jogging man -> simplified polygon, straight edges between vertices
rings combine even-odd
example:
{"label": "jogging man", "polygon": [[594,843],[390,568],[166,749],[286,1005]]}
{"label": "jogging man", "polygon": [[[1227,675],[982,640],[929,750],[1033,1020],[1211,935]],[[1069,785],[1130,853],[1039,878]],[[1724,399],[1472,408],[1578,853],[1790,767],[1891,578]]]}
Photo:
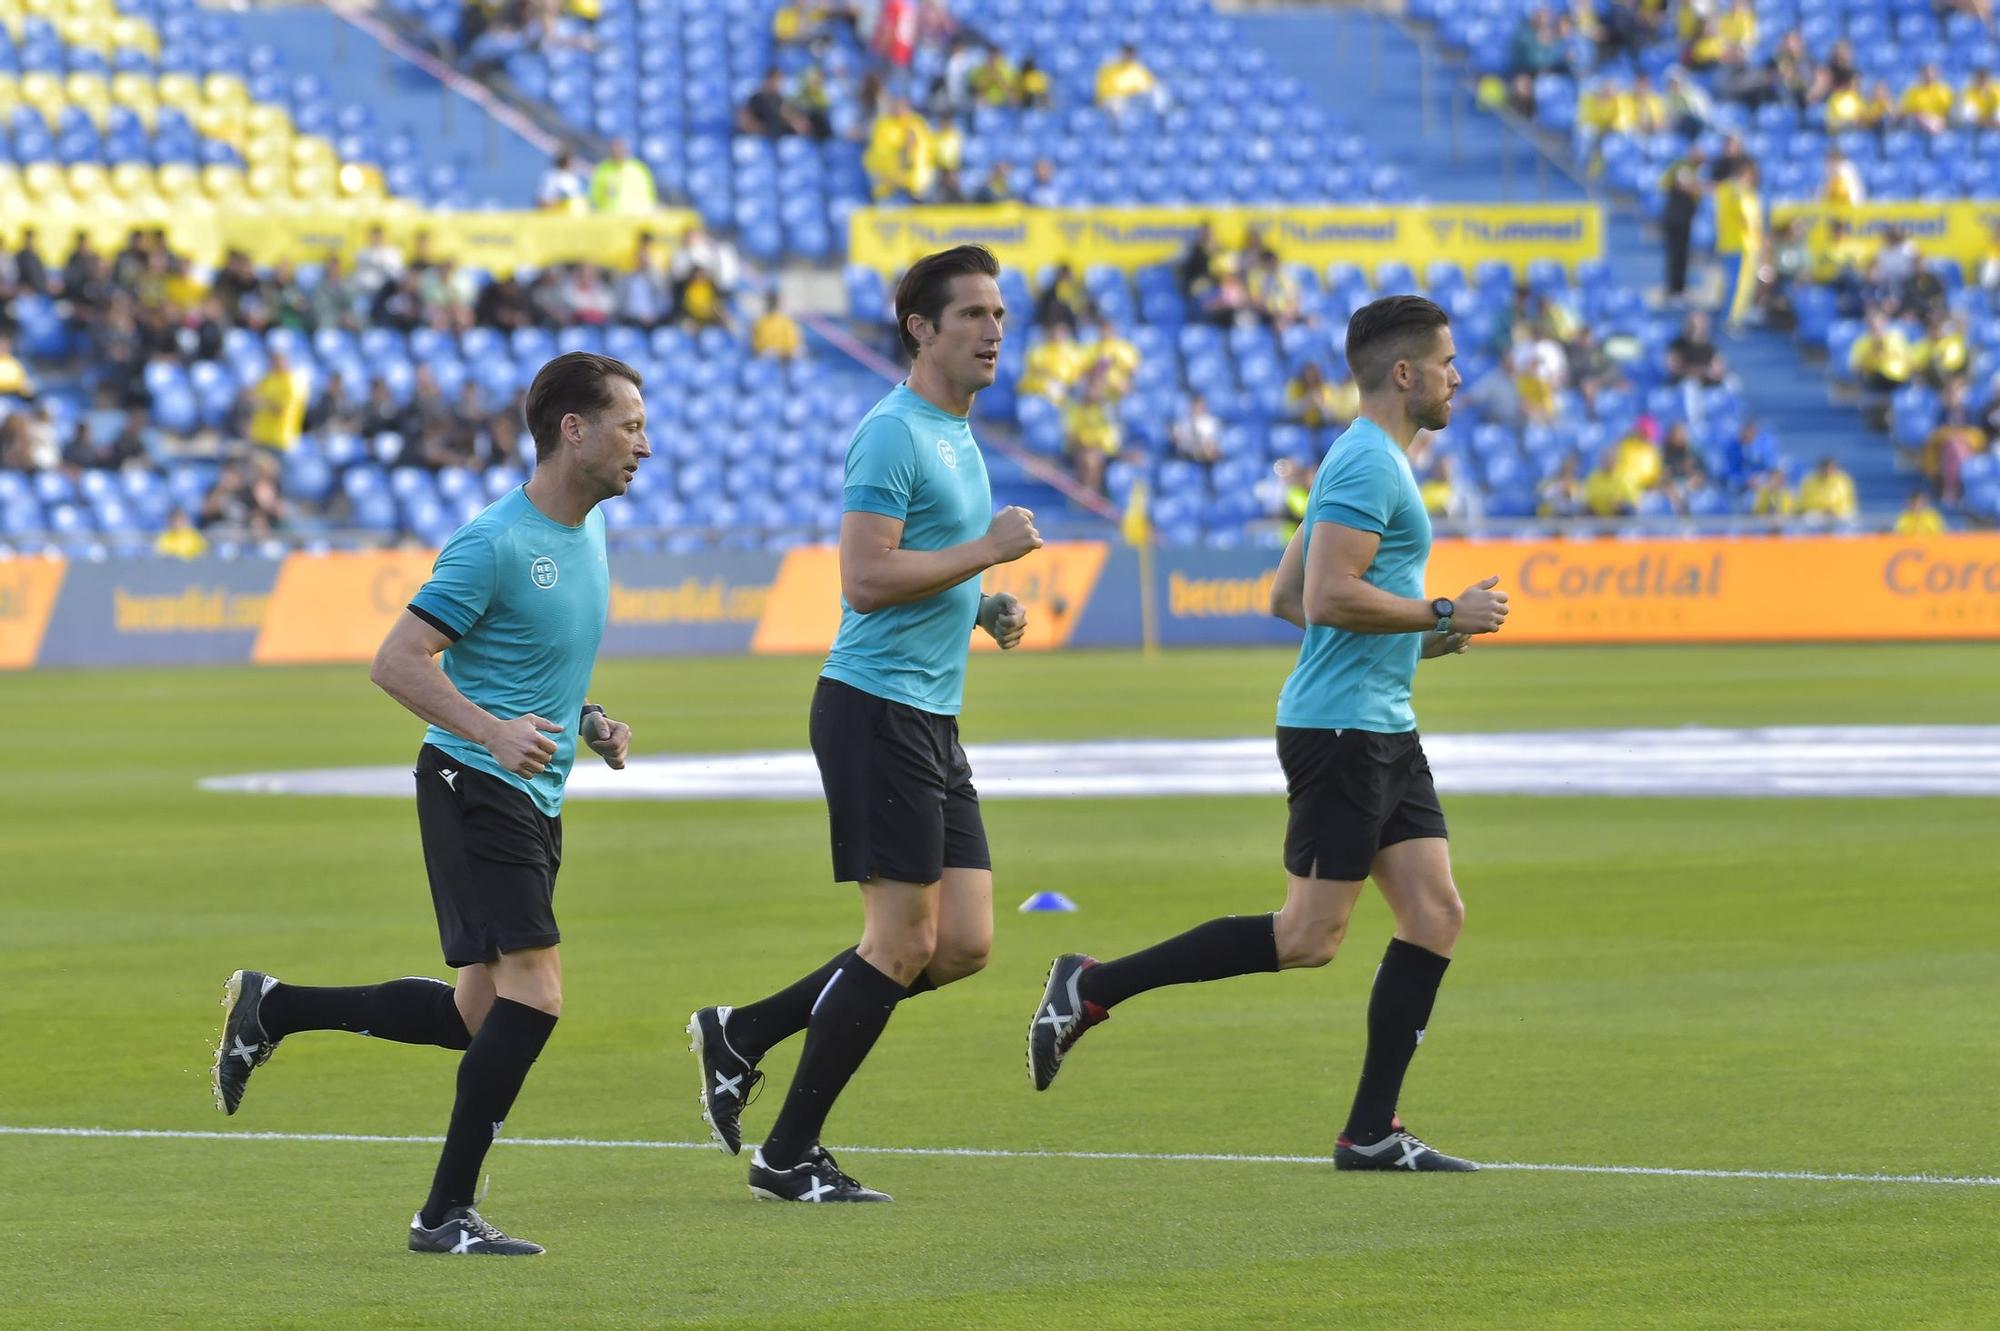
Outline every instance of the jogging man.
{"label": "jogging man", "polygon": [[552,897],[562,852],[561,807],[580,729],[588,746],[614,769],[625,766],[631,730],[584,701],[610,600],[602,500],[622,494],[649,451],[639,374],[621,361],[571,352],[542,367],[526,396],[526,418],[538,451],[535,475],[455,533],[375,657],[370,679],[429,725],[414,771],[422,843],[445,961],[457,970],[457,986],[419,977],[349,988],[294,986],[255,970],[236,971],[226,983],[224,1028],[212,1075],[219,1108],[236,1113],[251,1075],[286,1037],[308,1030],[340,1030],[461,1051],[456,1100],[429,1196],[409,1227],[408,1247],[424,1253],[532,1255],[544,1250],[492,1227],[472,1206],[480,1166],[561,1012],[561,974]]}
{"label": "jogging man", "polygon": [[1361,414],[1321,462],[1303,524],[1283,554],[1273,587],[1273,613],[1306,630],[1298,661],[1279,696],[1277,740],[1291,811],[1283,858],[1289,875],[1285,904],[1276,914],[1219,918],[1141,952],[1101,964],[1079,953],[1056,958],[1029,1030],[1028,1065],[1037,1090],[1049,1087],[1073,1043],[1126,999],[1161,986],[1330,963],[1365,880],[1372,877],[1394,913],[1397,928],[1375,977],[1367,1018],[1367,1047],[1353,1109],[1334,1150],[1337,1168],[1469,1171],[1476,1165],[1431,1149],[1403,1127],[1395,1112],[1405,1072],[1421,1039],[1462,924],[1463,908],[1450,869],[1444,820],[1409,702],[1418,659],[1461,652],[1470,636],[1499,631],[1508,599],[1491,577],[1453,598],[1427,599],[1423,587],[1432,531],[1406,452],[1419,430],[1445,429],[1459,377],[1445,311],[1419,296],[1395,296],[1376,301],[1353,314],[1345,353],[1361,390]]}
{"label": "jogging man", "polygon": [[786,988],[747,1007],[703,1007],[688,1022],[693,1050],[700,1056],[702,1113],[724,1150],[740,1151],[743,1099],[761,1078],[756,1065],[772,1046],[802,1029],[807,1036],[791,1089],[748,1174],[752,1196],[768,1200],[854,1202],[891,1200],[845,1175],[818,1142],[828,1112],[904,998],[972,975],[984,967],[992,936],[992,874],[983,821],[957,728],[970,633],[983,628],[1006,650],[1021,641],[1027,616],[1013,596],[980,594],[979,577],[989,567],[1019,559],[1042,544],[1029,511],[1013,506],[994,515],[986,470],[967,420],[975,394],[994,383],[1004,320],[995,258],[983,247],[964,246],[925,257],[909,270],[897,290],[897,318],[912,370],[861,422],[848,451],[840,548],[844,613],[811,707],[810,735],[827,799],[835,880],[859,883],[864,919],[861,941]]}

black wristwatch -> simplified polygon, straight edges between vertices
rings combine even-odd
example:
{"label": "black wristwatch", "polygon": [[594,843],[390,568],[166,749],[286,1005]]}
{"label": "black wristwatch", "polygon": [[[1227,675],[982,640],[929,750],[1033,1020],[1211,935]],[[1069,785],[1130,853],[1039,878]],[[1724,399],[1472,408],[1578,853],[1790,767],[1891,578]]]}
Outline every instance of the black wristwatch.
{"label": "black wristwatch", "polygon": [[1431,611],[1437,617],[1436,632],[1443,634],[1451,632],[1451,619],[1455,611],[1455,605],[1451,599],[1440,597],[1431,601]]}

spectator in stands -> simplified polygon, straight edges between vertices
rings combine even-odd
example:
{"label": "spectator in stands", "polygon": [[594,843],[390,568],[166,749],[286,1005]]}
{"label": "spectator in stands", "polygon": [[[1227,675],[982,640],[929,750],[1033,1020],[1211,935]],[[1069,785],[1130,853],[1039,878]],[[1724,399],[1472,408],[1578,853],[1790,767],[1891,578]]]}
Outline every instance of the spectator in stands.
{"label": "spectator in stands", "polygon": [[154,551],[159,556],[192,561],[206,554],[208,547],[207,539],[195,525],[186,509],[176,506],[172,511],[165,526],[154,541]]}
{"label": "spectator in stands", "polygon": [[342,371],[333,370],[307,409],[303,425],[304,433],[316,436],[331,433],[356,433],[361,423],[361,412],[356,402],[352,400],[350,388]]}
{"label": "spectator in stands", "polygon": [[1049,158],[1043,157],[1035,161],[1031,180],[1025,194],[1026,202],[1038,208],[1055,209],[1067,206],[1068,200],[1067,195],[1057,181],[1054,163]]}
{"label": "spectator in stands", "polygon": [[1568,518],[1580,515],[1586,508],[1585,488],[1575,454],[1565,454],[1554,473],[1542,479],[1537,486],[1537,515],[1546,518]]}
{"label": "spectator in stands", "polygon": [[774,66],[767,69],[760,83],[736,113],[736,130],[741,134],[778,139],[789,135],[812,136],[813,129],[810,121],[787,101],[782,72]]}
{"label": "spectator in stands", "polygon": [[933,130],[931,145],[931,155],[940,175],[946,172],[956,173],[963,165],[965,140],[963,131],[956,118],[946,117]]}
{"label": "spectator in stands", "polygon": [[252,443],[279,453],[288,451],[296,445],[302,432],[310,390],[308,378],[304,370],[293,365],[284,351],[272,351],[267,372],[246,394],[249,411],[248,437]]}
{"label": "spectator in stands", "polygon": [[361,328],[366,307],[359,285],[347,272],[341,256],[336,253],[328,255],[321,267],[320,279],[304,297],[304,317],[309,327],[316,329],[338,329],[357,331]]}
{"label": "spectator in stands", "polygon": [[1662,180],[1665,196],[1661,222],[1665,247],[1665,297],[1670,304],[1684,300],[1694,222],[1709,188],[1702,174],[1707,156],[1699,144],[1692,144],[1668,170]]}
{"label": "spectator in stands", "polygon": [[1627,386],[1628,381],[1622,370],[1599,339],[1592,325],[1583,324],[1571,339],[1561,345],[1566,362],[1565,375],[1568,386],[1582,397],[1587,410],[1595,416],[1599,394]]}
{"label": "spectator in stands", "polygon": [[1169,442],[1176,456],[1199,464],[1211,464],[1220,459],[1222,426],[1219,418],[1209,409],[1204,396],[1198,392],[1190,395],[1184,410],[1169,428]]}
{"label": "spectator in stands", "polygon": [[1911,366],[1916,375],[1931,387],[1941,389],[1948,383],[1964,376],[1970,366],[1971,350],[1963,322],[1943,306],[1930,308],[1926,316],[1924,335],[1911,349]]}
{"label": "spectator in stands", "polygon": [[1040,67],[1036,59],[1031,56],[1023,59],[1019,73],[1018,104],[1023,109],[1046,109],[1052,104],[1052,84],[1050,76]]}
{"label": "spectator in stands", "polygon": [[1752,489],[1750,500],[1752,514],[1756,516],[1781,518],[1793,516],[1799,504],[1782,468],[1773,467],[1760,475]]}
{"label": "spectator in stands", "polygon": [[485,406],[483,392],[476,380],[468,378],[461,387],[459,396],[443,419],[427,430],[421,441],[421,464],[433,470],[441,470],[452,466],[476,471],[481,467],[480,448],[490,414]]}
{"label": "spectator in stands", "polygon": [[1594,516],[1605,518],[1628,515],[1636,511],[1639,495],[1638,489],[1624,472],[1618,468],[1616,450],[1606,450],[1600,458],[1598,467],[1585,478],[1582,489],[1584,506]]}
{"label": "spectator in stands", "polygon": [[1838,92],[1859,86],[1858,66],[1851,41],[1843,36],[1834,42],[1825,61],[1819,66],[1807,95],[1808,104],[1819,104]]}
{"label": "spectator in stands", "polygon": [[617,279],[614,303],[617,321],[651,330],[668,323],[673,311],[673,299],[664,265],[660,259],[655,239],[648,233],[640,236],[632,268]]}
{"label": "spectator in stands", "polygon": [[1080,483],[1094,492],[1102,493],[1104,476],[1109,461],[1118,456],[1122,448],[1122,432],[1101,372],[1093,372],[1087,375],[1077,396],[1067,406],[1064,413],[1065,449]]}
{"label": "spectator in stands", "polygon": [[559,151],[537,186],[535,200],[538,209],[568,214],[581,214],[589,211],[589,188],[579,170],[575,154],[566,147]]}
{"label": "spectator in stands", "polygon": [[446,259],[420,269],[418,280],[418,292],[427,326],[456,334],[473,326],[473,305],[477,295],[477,281],[469,271],[460,268],[454,260]]}
{"label": "spectator in stands", "polygon": [[1674,383],[1692,380],[1705,385],[1720,385],[1727,379],[1727,365],[1712,339],[1708,316],[1700,311],[1691,311],[1684,320],[1682,331],[1669,345],[1667,352],[1667,368]]}
{"label": "spectator in stands", "polygon": [[946,167],[939,171],[931,196],[927,202],[938,205],[962,205],[973,201],[967,192],[956,167]]}
{"label": "spectator in stands", "polygon": [[1095,82],[1096,103],[1116,115],[1133,105],[1147,105],[1157,109],[1165,109],[1166,97],[1155,76],[1139,58],[1136,47],[1129,43],[1122,46],[1118,56],[1102,65],[1097,72]]}
{"label": "spectator in stands", "polygon": [[425,315],[419,274],[407,271],[382,285],[376,293],[369,312],[369,323],[380,326],[387,326],[406,334],[423,325]]}
{"label": "spectator in stands", "polygon": [[1941,133],[1950,127],[1956,96],[1952,86],[1944,80],[1938,65],[1926,62],[1921,68],[1918,81],[1905,90],[1899,104],[1900,117],[1906,125],[1931,134]]}
{"label": "spectator in stands", "polygon": [[874,121],[862,162],[871,179],[876,200],[918,201],[931,192],[936,170],[931,128],[921,115],[916,112],[906,97],[892,97],[888,112]]}
{"label": "spectator in stands", "polygon": [[0,334],[0,396],[27,400],[35,395],[36,386],[23,361],[15,354],[12,339]]}
{"label": "spectator in stands", "polygon": [[1285,416],[1310,429],[1343,428],[1352,423],[1359,413],[1359,391],[1351,377],[1345,377],[1337,384],[1329,380],[1317,362],[1307,362],[1287,385],[1285,393]]}
{"label": "spectator in stands", "polygon": [[1296,324],[1307,321],[1303,291],[1298,280],[1281,262],[1275,253],[1267,250],[1259,259],[1249,276],[1247,285],[1250,307],[1265,324],[1279,333]]}
{"label": "spectator in stands", "polygon": [[1679,12],[1692,23],[1685,31],[1685,40],[1680,50],[1679,59],[1689,69],[1705,73],[1720,67],[1729,52],[1716,21],[1704,15],[1693,5],[1682,5]]}
{"label": "spectator in stands", "polygon": [[818,39],[826,19],[824,7],[813,0],[785,0],[773,11],[771,31],[774,43],[779,46],[803,46]]}
{"label": "spectator in stands", "polygon": [[20,246],[15,255],[16,281],[21,291],[48,296],[59,294],[59,281],[49,270],[40,254],[37,231],[33,226],[22,228]]}
{"label": "spectator in stands", "polygon": [[997,108],[1015,107],[1019,104],[1020,90],[1019,75],[997,46],[987,46],[983,61],[969,74],[967,83],[970,96],[976,103]]}
{"label": "spectator in stands", "polygon": [[403,250],[387,242],[384,226],[377,224],[370,228],[366,244],[355,253],[354,284],[363,297],[373,299],[384,285],[403,276],[406,266]]}
{"label": "spectator in stands", "polygon": [[534,325],[547,328],[560,327],[568,321],[565,283],[557,266],[552,265],[537,272],[526,289],[525,295],[533,312]]}
{"label": "spectator in stands", "polygon": [[801,71],[792,92],[789,104],[796,115],[803,118],[807,131],[815,140],[824,141],[833,137],[832,108],[832,95],[827,85],[825,71],[819,64],[811,64]]}
{"label": "spectator in stands", "polygon": [[712,327],[733,328],[733,319],[728,300],[715,278],[704,268],[696,267],[679,287],[676,315],[683,327],[694,333]]}
{"label": "spectator in stands", "polygon": [[1043,340],[1030,348],[1026,356],[1023,375],[1017,386],[1017,392],[1059,403],[1065,399],[1071,387],[1081,379],[1090,362],[1090,351],[1076,342],[1073,326],[1065,321],[1045,325]]}
{"label": "spectator in stands", "polygon": [[799,324],[782,310],[778,294],[774,292],[767,295],[764,313],[752,325],[750,343],[752,355],[779,360],[794,360],[803,354],[803,335]]}
{"label": "spectator in stands", "polygon": [[1037,327],[1049,328],[1057,324],[1067,324],[1074,333],[1086,319],[1095,317],[1095,308],[1082,282],[1068,261],[1059,261],[1036,298],[1033,310],[1033,322]]}
{"label": "spectator in stands", "polygon": [[1664,472],[1663,452],[1659,444],[1659,422],[1650,415],[1641,415],[1633,423],[1630,429],[1611,450],[1612,468],[1638,493],[1652,488],[1660,482]]}
{"label": "spectator in stands", "polygon": [[1420,495],[1429,514],[1463,525],[1475,524],[1483,518],[1484,512],[1477,486],[1461,482],[1457,460],[1449,454],[1438,456],[1428,478],[1419,484]]}
{"label": "spectator in stands", "polygon": [[1873,259],[1868,277],[1875,299],[1895,309],[1908,303],[1910,285],[1922,268],[1922,256],[1914,240],[1903,226],[1891,225],[1885,229],[1882,242]]}
{"label": "spectator in stands", "polygon": [[1866,201],[1866,189],[1858,168],[1837,144],[1830,143],[1825,154],[1825,167],[1821,198],[1827,204],[1839,206],[1858,205]]}
{"label": "spectator in stands", "polygon": [[736,247],[725,239],[711,235],[697,222],[685,232],[668,268],[669,278],[674,283],[677,304],[682,303],[682,290],[697,270],[703,272],[725,300],[733,297],[741,282],[741,261]]}
{"label": "spectator in stands", "polygon": [[596,264],[576,263],[571,266],[563,290],[563,298],[572,322],[588,326],[599,326],[611,322],[616,309],[616,295],[604,277],[603,271]]}
{"label": "spectator in stands", "polygon": [[1918,461],[1921,470],[1938,488],[1940,494],[1947,503],[1957,503],[1962,496],[1962,471],[1965,460],[1988,447],[1988,437],[1973,413],[1967,383],[1960,378],[1946,385],[1941,393],[1939,421],[1925,438]]}
{"label": "spectator in stands", "polygon": [[1972,72],[1966,86],[1960,92],[1956,119],[1969,128],[2000,128],[2000,82],[1996,82],[1990,70],[1980,68]]}
{"label": "spectator in stands", "polygon": [[1807,105],[1814,82],[1816,71],[1802,33],[1795,27],[1784,32],[1766,66],[1777,100],[1798,110]]}
{"label": "spectator in stands", "polygon": [[1887,418],[1887,397],[1908,383],[1912,372],[1912,357],[1907,338],[1880,306],[1870,309],[1863,334],[1856,339],[1849,350],[1849,368],[1855,373],[1866,396],[1865,410],[1875,428],[1882,428]]}
{"label": "spectator in stands", "polygon": [[1914,537],[1942,534],[1946,529],[1944,518],[1932,502],[1931,497],[1926,490],[1919,488],[1912,491],[1905,508],[1899,515],[1894,525],[1894,533],[1899,536]]}
{"label": "spectator in stands", "polygon": [[1096,340],[1089,348],[1090,366],[1087,372],[1101,376],[1107,399],[1114,403],[1123,398],[1130,390],[1142,360],[1141,354],[1134,344],[1120,335],[1114,321],[1099,316],[1096,321]]}
{"label": "spectator in stands", "polygon": [[125,413],[115,434],[100,443],[87,427],[79,427],[63,457],[66,464],[80,470],[121,470],[149,462],[149,421],[146,411],[135,409]]}
{"label": "spectator in stands", "polygon": [[408,438],[415,434],[415,422],[405,408],[397,403],[390,385],[382,376],[371,379],[368,399],[359,416],[358,433],[369,439],[383,433],[395,433]]}
{"label": "spectator in stands", "polygon": [[1280,520],[1282,533],[1287,543],[1302,523],[1310,503],[1311,491],[1315,478],[1315,471],[1311,462],[1302,458],[1282,458],[1273,465],[1275,490],[1273,506]]}
{"label": "spectator in stands", "polygon": [[535,321],[535,310],[527,292],[522,286],[516,274],[509,273],[492,280],[482,289],[474,304],[473,317],[476,325],[508,332],[533,325]]}
{"label": "spectator in stands", "polygon": [[1226,253],[1217,254],[1210,280],[1198,289],[1197,306],[1200,317],[1211,324],[1226,328],[1254,318],[1248,288],[1242,276],[1243,256]]}
{"label": "spectator in stands", "polygon": [[1798,497],[1798,511],[1804,515],[1843,524],[1853,521],[1859,511],[1856,491],[1852,476],[1839,466],[1835,458],[1828,456],[1822,458],[1815,469],[1800,485]]}
{"label": "spectator in stands", "polygon": [[593,212],[612,215],[639,215],[654,212],[657,206],[657,194],[652,173],[645,163],[631,156],[629,140],[620,134],[609,141],[609,156],[595,167],[590,180],[589,199]]}
{"label": "spectator in stands", "polygon": [[257,536],[268,536],[285,517],[285,505],[278,491],[274,456],[266,455],[246,463],[225,463],[196,515],[196,525],[204,531],[214,528],[244,531]]}
{"label": "spectator in stands", "polygon": [[1175,265],[1175,275],[1183,296],[1189,299],[1196,299],[1201,289],[1212,280],[1213,272],[1219,251],[1212,224],[1205,220],[1199,224],[1188,245]]}
{"label": "spectator in stands", "polygon": [[1011,164],[1004,159],[995,162],[984,180],[974,192],[971,201],[982,204],[995,204],[1012,202],[1016,197],[1011,178]]}
{"label": "spectator in stands", "polygon": [[1565,385],[1568,362],[1561,345],[1552,338],[1540,335],[1528,322],[1515,324],[1505,360],[1507,369],[1513,380],[1517,402],[1522,418],[1530,424],[1546,424],[1554,418],[1558,396]]}
{"label": "spectator in stands", "polygon": [[1506,73],[1511,79],[1526,75],[1530,79],[1546,74],[1569,72],[1566,52],[1560,38],[1554,16],[1547,9],[1537,8],[1524,15],[1516,27],[1510,43]]}
{"label": "spectator in stands", "polygon": [[100,400],[123,408],[143,408],[150,405],[151,395],[145,385],[144,372],[151,350],[148,340],[136,321],[131,300],[121,295],[113,301],[105,316],[92,331],[93,361],[98,370],[96,389]]}
{"label": "spectator in stands", "polygon": [[1773,331],[1790,334],[1797,327],[1796,288],[1810,279],[1812,261],[1803,222],[1795,217],[1780,224],[1772,234],[1768,254],[1759,275],[1760,281],[1758,300],[1764,326]]}

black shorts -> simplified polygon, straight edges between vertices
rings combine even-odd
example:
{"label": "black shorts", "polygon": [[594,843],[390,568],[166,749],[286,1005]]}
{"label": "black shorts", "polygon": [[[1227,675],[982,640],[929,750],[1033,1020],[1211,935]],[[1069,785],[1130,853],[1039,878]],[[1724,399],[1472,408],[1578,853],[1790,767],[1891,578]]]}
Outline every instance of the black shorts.
{"label": "black shorts", "polygon": [[1411,839],[1447,836],[1445,819],[1417,732],[1390,734],[1353,729],[1281,728],[1277,730],[1278,753],[1287,781],[1289,816],[1284,855],[1287,871],[1296,876],[1342,881],[1367,879],[1377,852],[1387,846]]}
{"label": "black shorts", "polygon": [[526,793],[498,777],[470,767],[428,743],[420,749],[415,771],[418,813],[424,853],[443,952],[448,966],[459,967],[495,961],[501,953],[556,945],[561,939],[553,913],[553,893],[561,858],[561,821],[545,816]]}
{"label": "black shorts", "polygon": [[954,717],[939,715],[879,697],[823,676],[818,682],[811,707],[810,736],[827,801],[835,882],[863,882],[877,878],[923,885],[939,880],[945,868],[991,869],[991,862],[977,795]]}

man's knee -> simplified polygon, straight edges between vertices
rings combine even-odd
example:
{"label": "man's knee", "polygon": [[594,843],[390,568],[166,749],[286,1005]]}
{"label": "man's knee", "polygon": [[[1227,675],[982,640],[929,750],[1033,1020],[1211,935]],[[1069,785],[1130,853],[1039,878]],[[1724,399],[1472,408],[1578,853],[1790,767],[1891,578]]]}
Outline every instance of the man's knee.
{"label": "man's knee", "polygon": [[560,1018],[562,1007],[561,968],[554,948],[538,948],[505,954],[490,967],[493,977],[493,987],[497,996],[538,1010]]}
{"label": "man's knee", "polygon": [[990,951],[990,939],[982,940],[955,940],[938,944],[925,970],[934,984],[943,985],[972,976],[983,970],[988,963]]}
{"label": "man's knee", "polygon": [[1280,969],[1324,967],[1335,958],[1347,929],[1347,918],[1302,912],[1290,916],[1281,909],[1274,918],[1274,933]]}
{"label": "man's knee", "polygon": [[1448,955],[1463,930],[1465,915],[1464,902],[1453,887],[1442,892],[1426,896],[1409,911],[1409,917],[1398,922],[1403,933],[1412,941],[1433,951]]}

